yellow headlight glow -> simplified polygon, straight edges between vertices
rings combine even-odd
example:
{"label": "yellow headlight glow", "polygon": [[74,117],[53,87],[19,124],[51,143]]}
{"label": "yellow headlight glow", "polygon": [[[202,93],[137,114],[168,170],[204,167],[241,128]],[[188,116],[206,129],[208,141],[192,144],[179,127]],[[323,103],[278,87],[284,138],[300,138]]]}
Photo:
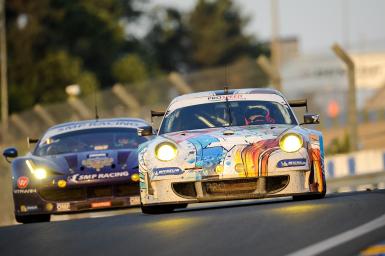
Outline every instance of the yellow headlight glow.
{"label": "yellow headlight glow", "polygon": [[28,167],[31,172],[35,177],[37,179],[45,179],[47,177],[47,173],[46,169],[39,167],[37,168],[33,162],[29,160],[26,160],[26,163]]}
{"label": "yellow headlight glow", "polygon": [[169,161],[175,158],[177,154],[177,149],[175,145],[171,143],[167,142],[163,142],[159,144],[158,144],[155,149],[155,154],[158,159],[162,161]]}
{"label": "yellow headlight glow", "polygon": [[35,169],[33,173],[36,178],[39,179],[45,179],[47,177],[47,173],[45,169],[41,168],[37,168],[39,169]]}
{"label": "yellow headlight glow", "polygon": [[303,145],[303,140],[301,136],[297,134],[293,133],[287,133],[289,134],[285,134],[280,140],[279,144],[281,149],[286,152],[290,152],[289,153],[298,151]]}

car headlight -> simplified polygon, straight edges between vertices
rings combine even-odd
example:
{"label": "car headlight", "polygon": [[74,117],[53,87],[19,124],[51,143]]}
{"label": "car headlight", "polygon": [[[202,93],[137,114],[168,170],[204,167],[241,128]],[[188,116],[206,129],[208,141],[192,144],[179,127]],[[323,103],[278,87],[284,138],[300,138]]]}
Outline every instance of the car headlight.
{"label": "car headlight", "polygon": [[177,149],[175,145],[171,143],[167,142],[162,142],[155,147],[155,154],[158,159],[162,161],[169,161],[175,158],[177,154]]}
{"label": "car headlight", "polygon": [[45,179],[47,177],[47,173],[46,169],[45,169],[41,167],[35,167],[34,163],[32,161],[28,160],[26,160],[26,163],[29,169],[36,179],[40,179],[38,180]]}
{"label": "car headlight", "polygon": [[39,169],[35,169],[33,173],[36,178],[39,179],[45,179],[47,176],[47,172],[46,170],[42,168],[37,168]]}
{"label": "car headlight", "polygon": [[303,140],[301,136],[297,134],[293,133],[288,133],[281,137],[280,141],[279,142],[280,148],[284,151],[289,153],[298,151],[303,145]]}

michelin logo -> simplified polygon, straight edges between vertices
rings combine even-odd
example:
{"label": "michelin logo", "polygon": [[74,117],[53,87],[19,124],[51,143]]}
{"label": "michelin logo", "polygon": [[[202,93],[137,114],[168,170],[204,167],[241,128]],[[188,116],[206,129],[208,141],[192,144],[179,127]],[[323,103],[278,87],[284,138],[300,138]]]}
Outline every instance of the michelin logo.
{"label": "michelin logo", "polygon": [[180,168],[176,167],[172,167],[170,168],[158,168],[153,170],[153,171],[154,176],[158,176],[175,175],[179,175],[185,173]]}
{"label": "michelin logo", "polygon": [[307,162],[306,163],[306,159],[302,158],[298,159],[287,159],[279,161],[277,165],[278,168],[293,167],[301,166],[305,166]]}
{"label": "michelin logo", "polygon": [[124,171],[126,172],[119,172],[107,173],[89,174],[82,175],[78,174],[73,175],[68,177],[68,181],[76,182],[83,181],[94,180],[107,179],[125,177],[129,177],[130,175],[128,171]]}

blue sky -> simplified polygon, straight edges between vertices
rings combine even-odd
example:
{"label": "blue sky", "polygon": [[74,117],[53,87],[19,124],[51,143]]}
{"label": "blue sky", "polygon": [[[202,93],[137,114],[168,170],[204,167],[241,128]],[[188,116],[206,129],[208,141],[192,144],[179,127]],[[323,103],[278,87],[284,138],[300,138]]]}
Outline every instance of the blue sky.
{"label": "blue sky", "polygon": [[[331,43],[338,42],[352,50],[363,51],[371,51],[380,50],[385,51],[385,0],[279,0],[280,26],[280,36],[298,36],[301,44],[301,50],[305,53],[311,53],[315,54],[329,51]],[[270,0],[234,0],[240,8],[242,13],[252,18],[246,30],[249,33],[261,39],[265,40],[269,39],[271,33],[270,24]],[[153,6],[158,5],[174,6],[186,11],[192,8],[197,0],[151,0]]]}

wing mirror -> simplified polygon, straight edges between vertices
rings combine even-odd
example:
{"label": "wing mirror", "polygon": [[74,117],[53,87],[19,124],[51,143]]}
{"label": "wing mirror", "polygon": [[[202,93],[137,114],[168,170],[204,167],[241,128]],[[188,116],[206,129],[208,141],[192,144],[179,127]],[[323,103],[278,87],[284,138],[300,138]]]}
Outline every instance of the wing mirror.
{"label": "wing mirror", "polygon": [[305,114],[304,117],[304,122],[301,124],[319,124],[320,122],[320,115],[318,114]]}
{"label": "wing mirror", "polygon": [[138,131],[138,136],[144,137],[145,136],[149,136],[153,135],[153,130],[152,126],[144,126],[146,127],[142,127],[138,128],[137,133]]}
{"label": "wing mirror", "polygon": [[8,163],[10,163],[9,159],[7,158],[16,158],[18,156],[18,152],[16,148],[10,147],[12,148],[7,148],[3,151],[3,155]]}

